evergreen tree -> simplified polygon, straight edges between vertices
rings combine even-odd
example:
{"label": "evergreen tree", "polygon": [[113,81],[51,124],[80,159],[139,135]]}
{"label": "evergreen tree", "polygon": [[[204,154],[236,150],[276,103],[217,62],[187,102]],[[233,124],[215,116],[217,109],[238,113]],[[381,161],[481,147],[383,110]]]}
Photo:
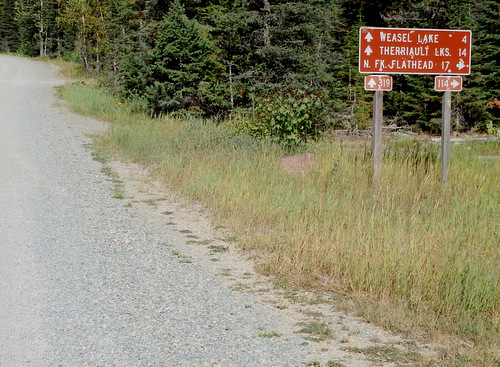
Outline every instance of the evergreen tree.
{"label": "evergreen tree", "polygon": [[219,81],[223,71],[223,67],[215,58],[215,46],[204,33],[199,23],[195,20],[188,19],[185,10],[180,1],[176,1],[167,14],[156,26],[153,48],[149,49],[143,44],[139,53],[128,58],[124,65],[122,74],[124,86],[130,95],[135,95],[147,101],[148,107],[156,114],[166,111],[172,111],[183,108],[196,108],[206,113],[213,114],[228,107],[223,95],[224,88]]}
{"label": "evergreen tree", "polygon": [[[127,97],[145,102],[156,113],[184,108],[197,108],[207,113],[217,113],[240,107],[255,106],[258,100],[273,103],[273,99],[284,95],[289,101],[308,93],[320,99],[329,121],[335,120],[351,129],[370,123],[371,95],[364,90],[363,77],[358,71],[358,34],[360,26],[449,29],[469,29],[473,31],[472,54],[472,74],[464,77],[464,90],[453,94],[454,129],[486,128],[500,124],[498,1],[490,0],[425,0],[417,2],[406,0],[380,0],[376,2],[345,0],[180,0],[173,2],[163,0],[0,0],[0,52],[20,52],[28,56],[78,55],[87,70],[106,72]],[[440,127],[442,94],[433,90],[433,76],[417,75],[395,75],[393,92],[386,94],[384,106],[386,119],[400,125],[417,126],[426,131],[438,132]]]}
{"label": "evergreen tree", "polygon": [[18,26],[19,42],[19,47],[18,51],[22,54],[28,56],[33,56],[37,54],[38,44],[36,37],[38,31],[36,22],[37,14],[34,1],[30,0],[18,0],[15,5],[17,25]]}
{"label": "evergreen tree", "polygon": [[498,13],[500,9],[499,1],[481,0],[470,1],[466,3],[458,0],[450,1],[449,28],[468,29],[473,30],[472,39],[472,71],[470,76],[464,77],[464,91],[454,96],[453,102],[456,119],[456,127],[468,130],[475,127],[481,130],[486,130],[487,125],[500,126],[500,103],[494,103],[500,99],[500,62],[500,35],[498,31]]}
{"label": "evergreen tree", "polygon": [[19,46],[18,25],[16,21],[15,0],[2,0],[0,3],[0,49],[6,52],[15,52],[18,50]]}
{"label": "evergreen tree", "polygon": [[60,55],[62,44],[60,22],[57,21],[59,8],[56,2],[47,0],[16,0],[15,8],[19,37],[19,52],[25,55],[30,56],[38,55],[42,57],[49,55]]}

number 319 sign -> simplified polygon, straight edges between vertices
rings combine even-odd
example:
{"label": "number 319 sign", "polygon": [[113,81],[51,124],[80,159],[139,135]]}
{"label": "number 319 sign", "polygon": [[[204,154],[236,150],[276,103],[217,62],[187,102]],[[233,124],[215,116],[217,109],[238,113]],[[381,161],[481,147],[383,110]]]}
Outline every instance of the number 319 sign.
{"label": "number 319 sign", "polygon": [[365,90],[372,91],[391,91],[392,89],[393,83],[393,79],[391,76],[385,75],[371,75],[365,77]]}

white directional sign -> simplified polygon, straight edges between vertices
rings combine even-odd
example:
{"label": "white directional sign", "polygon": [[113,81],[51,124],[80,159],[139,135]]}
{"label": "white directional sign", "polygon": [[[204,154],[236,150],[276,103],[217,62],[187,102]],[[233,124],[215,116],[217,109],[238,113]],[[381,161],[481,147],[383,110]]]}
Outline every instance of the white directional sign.
{"label": "white directional sign", "polygon": [[463,85],[462,77],[458,76],[436,76],[435,79],[435,90],[438,91],[453,91],[458,92],[462,90],[462,83]]}
{"label": "white directional sign", "polygon": [[391,91],[392,89],[393,84],[393,80],[391,76],[385,75],[372,75],[368,76],[365,76],[365,90],[382,91]]}

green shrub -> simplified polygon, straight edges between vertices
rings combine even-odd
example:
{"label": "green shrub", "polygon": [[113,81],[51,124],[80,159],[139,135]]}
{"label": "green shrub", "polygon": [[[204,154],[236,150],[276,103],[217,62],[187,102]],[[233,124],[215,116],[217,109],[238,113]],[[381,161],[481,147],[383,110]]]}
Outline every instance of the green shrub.
{"label": "green shrub", "polygon": [[251,135],[261,137],[269,137],[273,142],[278,142],[290,147],[296,146],[306,141],[311,138],[315,138],[325,125],[324,120],[324,109],[320,95],[310,92],[302,90],[295,90],[285,93],[275,93],[271,95],[258,98],[253,112],[253,116],[245,123],[245,128]]}

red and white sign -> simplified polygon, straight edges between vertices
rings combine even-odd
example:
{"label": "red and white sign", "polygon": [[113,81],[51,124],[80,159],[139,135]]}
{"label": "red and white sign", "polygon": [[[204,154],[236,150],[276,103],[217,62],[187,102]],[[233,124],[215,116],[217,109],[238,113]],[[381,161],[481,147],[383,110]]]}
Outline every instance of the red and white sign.
{"label": "red and white sign", "polygon": [[377,91],[391,91],[392,89],[393,83],[393,79],[391,76],[385,75],[372,75],[368,76],[365,76],[364,83],[365,81],[365,90],[372,91],[370,90]]}
{"label": "red and white sign", "polygon": [[472,32],[468,30],[413,29],[409,28],[385,28],[361,27],[359,35],[359,73],[401,74],[427,74],[450,75],[469,75],[471,71],[471,40]]}
{"label": "red and white sign", "polygon": [[458,76],[436,76],[435,79],[435,90],[438,91],[453,91],[457,92],[462,91],[462,77]]}

